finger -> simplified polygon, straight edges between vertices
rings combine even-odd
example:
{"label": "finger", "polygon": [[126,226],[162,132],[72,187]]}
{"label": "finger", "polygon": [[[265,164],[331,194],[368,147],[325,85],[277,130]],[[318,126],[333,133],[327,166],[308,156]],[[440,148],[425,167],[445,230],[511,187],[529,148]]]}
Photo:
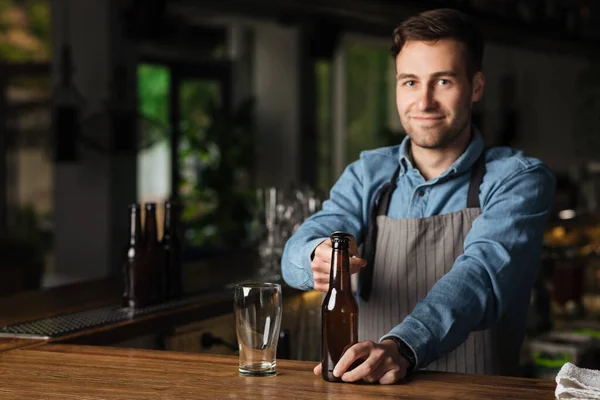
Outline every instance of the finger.
{"label": "finger", "polygon": [[314,272],[313,275],[313,277],[314,281],[322,284],[329,283],[330,274],[328,272],[327,274],[318,272]]}
{"label": "finger", "polygon": [[[311,268],[313,271],[313,275],[318,272],[319,273],[325,273],[329,275],[331,268],[331,264],[326,262],[322,262],[315,259],[311,263]],[[359,258],[350,258],[350,271],[352,275],[358,272],[367,264],[366,260]]]}
{"label": "finger", "polygon": [[[371,378],[366,380],[369,382],[374,382],[387,371],[382,363],[384,359],[383,351],[379,351],[378,349],[373,349],[368,357],[359,365],[351,371],[347,372],[342,376],[342,380],[349,382],[353,382],[365,378]],[[377,370],[381,367],[383,368],[379,371]],[[375,376],[378,371],[379,375]]]}
{"label": "finger", "polygon": [[339,377],[343,375],[354,362],[362,358],[367,358],[369,354],[373,343],[369,341],[361,342],[355,344],[348,349],[344,353],[336,365],[333,372],[334,376]]}
{"label": "finger", "polygon": [[315,253],[315,256],[314,256],[312,261],[326,264],[330,264],[331,262],[331,252],[330,252],[326,254],[319,254]]}
{"label": "finger", "polygon": [[350,258],[350,270],[351,274],[354,274],[360,271],[360,269],[367,265],[367,261],[361,258],[355,258]]}
{"label": "finger", "polygon": [[314,287],[315,290],[326,293],[329,291],[329,284],[315,283],[313,287]]}
{"label": "finger", "polygon": [[404,373],[401,369],[395,368],[388,371],[382,376],[378,379],[380,384],[388,385],[393,384],[399,381],[405,377],[405,371]]}
{"label": "finger", "polygon": [[330,272],[331,267],[330,263],[315,259],[311,263],[311,269],[315,272],[324,273],[329,274]]}
{"label": "finger", "polygon": [[314,259],[321,258],[321,259],[330,260],[331,256],[332,246],[331,240],[327,238],[327,240],[323,242],[318,246],[316,248],[314,252]]}
{"label": "finger", "polygon": [[318,376],[321,376],[322,372],[322,365],[320,362],[313,370],[314,374]]}
{"label": "finger", "polygon": [[381,361],[379,364],[373,372],[363,377],[362,379],[370,383],[374,383],[379,381],[381,377],[385,375],[393,366],[386,362]]}

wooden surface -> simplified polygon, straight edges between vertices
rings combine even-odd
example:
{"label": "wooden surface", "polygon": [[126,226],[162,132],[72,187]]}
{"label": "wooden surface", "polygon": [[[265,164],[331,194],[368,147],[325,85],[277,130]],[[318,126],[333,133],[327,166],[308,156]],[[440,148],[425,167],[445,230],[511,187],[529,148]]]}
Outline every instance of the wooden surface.
{"label": "wooden surface", "polygon": [[[54,288],[23,292],[11,295],[0,297],[0,326],[14,324],[62,314],[106,306],[121,304],[121,294],[116,280],[112,278],[80,282]],[[247,279],[254,274],[257,262],[255,253],[244,253],[238,254],[234,252],[230,254],[220,254],[216,256],[207,256],[201,261],[186,264],[184,271],[184,292],[189,295],[219,291],[229,284]]]}
{"label": "wooden surface", "polygon": [[116,285],[109,279],[78,283],[56,288],[24,292],[0,298],[0,326],[14,324],[52,316],[120,303],[120,297]]}
{"label": "wooden surface", "polygon": [[[257,253],[247,252],[231,252],[226,254],[206,255],[202,261],[186,264],[184,272],[184,290],[187,295],[203,295],[199,301],[193,303],[122,322],[78,332],[71,335],[50,339],[81,344],[114,344],[151,333],[161,334],[179,326],[224,314],[232,311],[233,284],[251,279],[259,263]],[[110,278],[101,280],[83,282],[55,288],[24,292],[8,296],[0,297],[0,326],[16,324],[73,312],[121,304],[121,296],[115,280]],[[300,291],[286,287],[283,296],[289,296]]]}
{"label": "wooden surface", "polygon": [[[168,332],[176,326],[217,316],[232,311],[233,291],[222,290],[202,297],[197,302],[142,316],[116,323],[92,328],[59,337],[52,337],[50,341],[101,345],[112,344],[147,334]],[[58,315],[119,304],[121,300],[114,284],[109,280],[103,280],[76,284],[54,289],[26,292],[0,299],[0,326],[26,322]],[[0,351],[17,346],[15,340],[9,345],[4,338],[5,344],[0,340]],[[23,339],[19,345],[26,343],[28,339]]]}
{"label": "wooden surface", "polygon": [[198,321],[231,312],[233,305],[233,292],[222,291],[218,293],[208,294],[197,302],[176,307],[112,324],[104,325],[50,339],[51,342],[57,341],[78,344],[86,344],[103,345],[112,344],[142,335],[167,333],[177,326],[189,323],[193,321]]}
{"label": "wooden surface", "polygon": [[[187,295],[203,294],[199,300],[193,303],[109,325],[100,326],[49,340],[79,344],[107,345],[115,344],[149,334],[168,334],[176,327],[218,316],[232,311],[233,294],[233,283],[248,280],[254,273],[257,263],[257,255],[251,252],[234,253],[207,257],[201,262],[186,264],[185,269],[184,290]],[[77,283],[57,288],[26,292],[0,298],[0,326],[15,324],[58,315],[108,306],[120,305],[121,297],[115,281],[111,279]],[[286,286],[283,296],[290,296],[299,292]]]}
{"label": "wooden surface", "polygon": [[[114,323],[95,327],[58,337],[52,337],[48,341],[74,344],[101,345],[111,345],[148,335],[157,335],[168,340],[173,334],[177,334],[177,328],[196,323],[231,313],[233,305],[233,290],[222,288],[197,297],[197,301],[188,304]],[[60,288],[35,292],[28,292],[6,298],[0,299],[0,326],[24,322],[57,315],[118,304],[120,300],[116,290],[109,280],[82,283]],[[285,308],[294,311],[294,317],[302,316],[311,312],[307,308],[298,306],[306,303],[305,298],[315,296],[311,293],[307,293],[285,286],[283,290],[284,299],[295,306]],[[293,344],[302,344],[298,354],[303,354],[311,348],[310,332],[301,332],[303,340],[296,337],[296,329],[291,329],[294,334]],[[19,342],[0,342],[0,351],[25,345],[28,339],[24,339]],[[291,321],[300,322],[289,314],[287,319],[291,325],[287,328],[297,328]],[[213,331],[204,325],[203,330],[222,337],[221,333]],[[169,348],[168,343],[164,345],[156,344],[155,348]],[[200,342],[192,335],[188,335],[193,340]]]}
{"label": "wooden surface", "polygon": [[[0,326],[20,323],[67,313],[113,305],[121,305],[122,298],[115,279],[108,278],[100,280],[81,282],[49,289],[23,292],[12,295],[0,297]],[[253,271],[249,268],[243,269],[244,266],[251,265],[251,258],[231,257],[227,258],[223,257],[211,259],[201,262],[186,265],[185,278],[185,292],[189,295],[221,291],[228,284],[246,279]],[[234,267],[233,262],[237,262]]]}
{"label": "wooden surface", "polygon": [[92,400],[101,399],[135,400],[140,399],[280,399],[312,399],[335,398],[368,400],[382,398],[413,399],[550,399],[554,398],[555,382],[548,380],[541,380],[442,373],[418,373],[407,383],[388,386],[363,384],[328,383],[313,375],[314,362],[278,360],[278,375],[270,378],[258,378],[240,377],[237,372],[237,358],[230,356],[205,355],[147,350],[53,344],[12,350],[0,354],[0,398],[4,400],[21,399],[55,399],[76,398]]}
{"label": "wooden surface", "polygon": [[43,344],[48,342],[45,340],[30,339],[16,338],[0,338],[0,353],[6,351],[18,348]]}

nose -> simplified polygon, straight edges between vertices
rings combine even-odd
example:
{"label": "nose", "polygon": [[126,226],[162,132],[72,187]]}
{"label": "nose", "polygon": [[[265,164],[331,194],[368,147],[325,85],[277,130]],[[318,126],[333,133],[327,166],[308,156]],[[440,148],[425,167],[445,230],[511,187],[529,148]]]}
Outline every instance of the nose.
{"label": "nose", "polygon": [[417,104],[419,111],[428,111],[434,109],[436,102],[434,98],[434,93],[433,89],[428,86],[424,85],[422,91],[419,96]]}

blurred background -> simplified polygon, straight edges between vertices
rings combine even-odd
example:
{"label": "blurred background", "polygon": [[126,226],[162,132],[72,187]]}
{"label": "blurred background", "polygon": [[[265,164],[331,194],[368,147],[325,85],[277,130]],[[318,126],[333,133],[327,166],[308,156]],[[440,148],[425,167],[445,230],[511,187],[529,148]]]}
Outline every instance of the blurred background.
{"label": "blurred background", "polygon": [[476,106],[474,118],[489,145],[510,145],[546,162],[558,177],[555,208],[546,235],[542,268],[534,291],[525,357],[532,375],[550,374],[566,360],[592,354],[591,365],[598,365],[594,338],[600,336],[600,221],[600,3],[592,0],[457,0],[451,1],[333,0],[225,1],[171,0],[0,0],[0,275],[0,297],[98,280],[120,280],[128,226],[127,205],[136,202],[157,202],[161,222],[164,200],[175,199],[183,204],[184,280],[193,292],[232,282],[226,270],[253,269],[261,276],[279,280],[277,259],[284,241],[302,221],[316,210],[345,166],[366,149],[399,143],[404,135],[396,112],[394,64],[389,54],[391,31],[406,17],[428,8],[455,7],[476,17],[488,39],[484,60],[486,89],[483,101]]}

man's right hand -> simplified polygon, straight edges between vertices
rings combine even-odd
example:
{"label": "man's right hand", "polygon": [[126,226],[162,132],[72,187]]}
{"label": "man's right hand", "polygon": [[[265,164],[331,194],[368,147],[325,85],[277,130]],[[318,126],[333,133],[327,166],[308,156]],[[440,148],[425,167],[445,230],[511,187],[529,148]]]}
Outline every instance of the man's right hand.
{"label": "man's right hand", "polygon": [[[330,239],[328,239],[315,248],[313,259],[311,263],[311,268],[313,272],[314,284],[314,289],[324,292],[329,291],[329,281],[331,264],[332,248],[332,243]],[[350,256],[350,270],[351,274],[355,274],[363,267],[367,264],[366,260],[359,258],[358,249],[355,239],[351,239],[349,251]]]}

